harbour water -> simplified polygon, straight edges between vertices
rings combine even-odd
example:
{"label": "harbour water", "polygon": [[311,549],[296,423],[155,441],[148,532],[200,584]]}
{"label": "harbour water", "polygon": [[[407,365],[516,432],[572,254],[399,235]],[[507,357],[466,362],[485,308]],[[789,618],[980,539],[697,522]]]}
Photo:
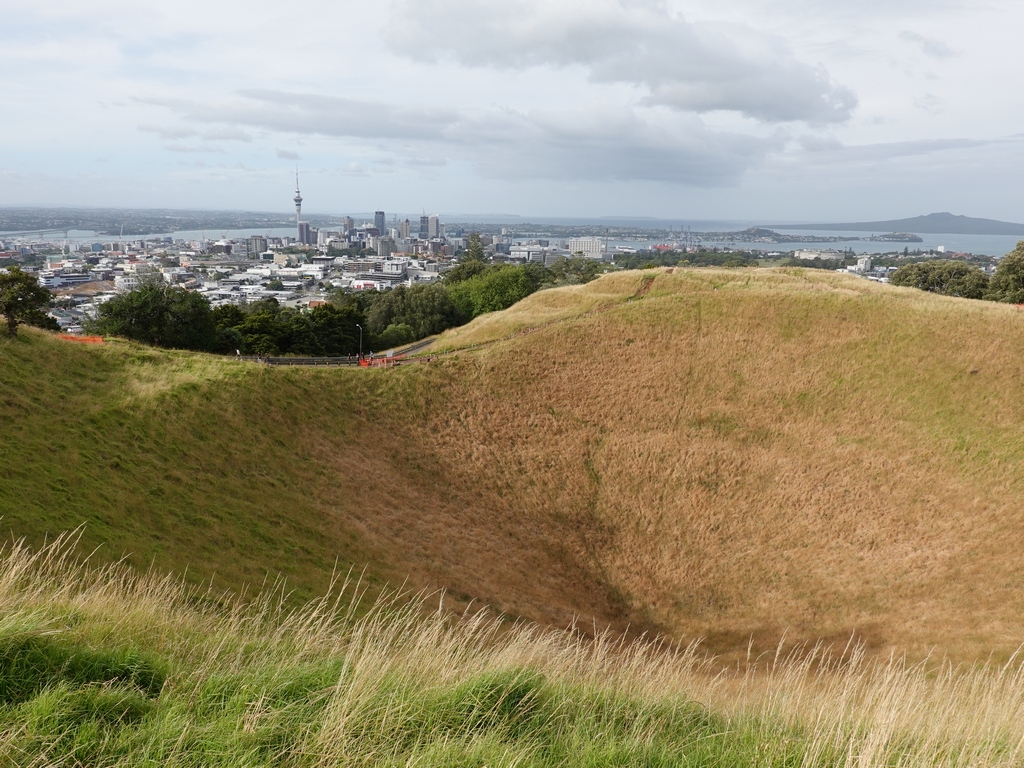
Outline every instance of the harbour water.
{"label": "harbour water", "polygon": [[[819,249],[852,250],[858,254],[874,254],[900,252],[906,247],[912,252],[916,250],[927,251],[943,247],[947,253],[965,253],[1000,257],[1011,251],[1023,237],[987,235],[919,234],[923,241],[919,243],[910,243],[867,240],[873,233],[807,229],[809,230],[784,230],[779,233],[822,238],[822,242],[802,242],[752,243],[741,240],[721,240],[702,238],[702,244],[708,247],[730,248],[771,252],[790,252],[800,249]],[[270,236],[294,236],[294,227],[247,229],[223,231],[199,230],[178,231],[156,235],[146,235],[145,239],[167,237],[188,242],[203,240],[237,239],[255,235]],[[608,249],[648,249],[675,239],[651,237],[633,240],[609,239]],[[118,240],[116,236],[98,235],[91,231],[73,230],[68,233],[68,243],[107,243]],[[57,243],[63,240],[63,233],[49,233],[32,237],[22,234],[12,240],[46,240]],[[859,239],[833,242],[827,241],[834,237],[848,237]],[[140,236],[125,236],[124,241],[139,240]],[[690,229],[694,235],[700,234],[695,226]],[[737,231],[743,228],[730,221]],[[719,222],[718,232],[725,230]]]}

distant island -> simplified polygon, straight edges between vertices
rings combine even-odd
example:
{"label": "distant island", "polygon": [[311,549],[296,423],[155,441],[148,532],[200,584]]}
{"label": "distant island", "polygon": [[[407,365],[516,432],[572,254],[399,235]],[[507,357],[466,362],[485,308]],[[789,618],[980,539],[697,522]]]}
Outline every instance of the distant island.
{"label": "distant island", "polygon": [[823,224],[819,223],[772,225],[773,229],[847,231],[893,232],[909,232],[923,234],[989,235],[1024,236],[1024,224],[1005,222],[990,219],[969,217],[943,212],[910,218],[884,221]]}
{"label": "distant island", "polygon": [[806,243],[837,243],[871,241],[884,242],[918,243],[924,241],[920,236],[907,232],[893,232],[869,237],[857,236],[795,235],[782,234],[766,228],[753,227],[740,231],[701,232],[695,233],[704,241],[716,242],[777,244]]}

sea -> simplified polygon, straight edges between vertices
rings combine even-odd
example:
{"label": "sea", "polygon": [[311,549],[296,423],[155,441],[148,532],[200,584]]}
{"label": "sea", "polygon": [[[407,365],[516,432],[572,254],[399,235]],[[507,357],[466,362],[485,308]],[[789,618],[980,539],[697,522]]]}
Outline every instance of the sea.
{"label": "sea", "polygon": [[[942,248],[948,253],[966,253],[999,257],[1009,253],[1024,237],[993,235],[918,234],[923,239],[921,243],[874,242],[867,239],[872,233],[848,231],[816,230],[788,230],[781,230],[780,234],[821,237],[823,241],[818,243],[784,241],[777,243],[749,243],[738,241],[703,239],[702,244],[709,247],[749,249],[766,252],[790,252],[800,249],[821,249],[852,250],[858,254],[874,254],[902,252],[905,246],[912,252],[916,250],[927,251]],[[165,237],[185,241],[237,239],[255,235],[285,237],[294,235],[294,227],[265,229],[246,229],[223,231],[200,230],[177,231],[162,234],[146,235],[146,239]],[[608,240],[609,250],[644,249],[666,242],[658,239]],[[68,233],[68,242],[74,243],[111,242],[111,235],[96,235],[93,231],[73,230]],[[694,222],[704,231],[738,231],[752,225],[745,222]],[[53,233],[43,236],[52,242],[63,241],[62,236]],[[836,242],[827,242],[830,237],[865,238]],[[124,236],[125,241],[137,240],[140,236]],[[698,232],[698,226],[689,225],[693,233]]]}
{"label": "sea", "polygon": [[[748,248],[771,252],[784,252],[802,249],[831,249],[842,250],[851,249],[858,254],[876,254],[902,252],[905,246],[912,252],[916,250],[927,251],[942,248],[948,253],[966,253],[1000,257],[1010,252],[1024,237],[993,235],[968,235],[912,233],[922,237],[923,243],[883,242],[860,240],[830,243],[785,242],[768,244],[762,243],[734,243],[737,248]],[[799,230],[781,230],[780,234],[819,237],[846,237],[867,238],[873,234],[882,235],[886,232],[871,233],[847,231]],[[702,243],[706,246],[728,247],[730,242],[712,242],[706,240]]]}

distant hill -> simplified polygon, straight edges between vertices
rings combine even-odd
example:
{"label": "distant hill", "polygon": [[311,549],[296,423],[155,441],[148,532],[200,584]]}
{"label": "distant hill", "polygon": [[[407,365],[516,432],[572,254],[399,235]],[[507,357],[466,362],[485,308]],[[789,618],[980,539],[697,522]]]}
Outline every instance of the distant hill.
{"label": "distant hill", "polygon": [[896,232],[908,232],[920,234],[998,235],[1011,236],[1024,236],[1024,224],[956,215],[946,212],[941,212],[910,218],[884,221],[822,224],[818,223],[777,225],[772,225],[773,229],[802,229],[845,231]]}
{"label": "distant hill", "polygon": [[16,341],[0,338],[0,516],[2,529],[38,544],[85,522],[83,549],[145,569],[176,570],[223,587],[259,586],[269,571],[308,596],[326,587],[333,572],[368,563],[375,578],[413,587],[444,587],[451,601],[484,603],[550,625],[631,627],[682,639],[702,636],[718,652],[774,648],[780,637],[844,641],[855,632],[873,648],[939,649],[967,659],[1014,651],[1024,634],[1024,411],[1019,394],[1024,378],[1024,314],[1013,306],[948,298],[812,269],[675,269],[612,273],[584,286],[540,291],[504,313],[491,313],[443,336],[434,351],[486,345],[391,370],[284,369],[115,342],[94,349],[27,328]]}

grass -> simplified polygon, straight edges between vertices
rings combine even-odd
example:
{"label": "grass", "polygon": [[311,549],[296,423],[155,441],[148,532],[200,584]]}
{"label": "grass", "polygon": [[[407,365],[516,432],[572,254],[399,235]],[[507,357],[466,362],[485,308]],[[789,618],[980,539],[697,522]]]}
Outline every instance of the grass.
{"label": "grass", "polygon": [[22,766],[535,766],[858,766],[1012,766],[1024,759],[1024,671],[1019,662],[970,668],[867,659],[855,648],[831,656],[819,648],[720,669],[695,646],[676,648],[647,641],[628,642],[523,624],[509,626],[482,610],[454,618],[447,611],[425,610],[438,596],[409,599],[380,598],[369,611],[352,609],[359,601],[359,583],[340,582],[330,594],[296,609],[287,609],[277,588],[241,601],[188,588],[178,579],[141,574],[123,565],[95,567],[74,559],[67,538],[34,552],[16,544],[0,556],[0,764]]}
{"label": "grass", "polygon": [[438,340],[438,348],[490,345],[387,371],[272,369],[207,356],[145,349],[124,342],[86,349],[26,328],[18,341],[0,341],[0,510],[5,528],[35,547],[84,523],[81,546],[103,560],[183,574],[189,583],[253,591],[280,573],[301,600],[325,591],[336,568],[367,567],[373,592],[388,583],[446,590],[446,607],[460,610],[473,601],[545,626],[605,627],[687,640],[698,637],[726,660],[816,640],[842,644],[855,635],[868,655],[943,653],[962,661],[1009,658],[1024,636],[1024,562],[1015,543],[1024,529],[1021,507],[1024,409],[1019,397],[1024,316],[1013,307],[934,296],[813,270],[674,270],[610,274],[586,286],[539,292],[505,313],[485,317]]}

